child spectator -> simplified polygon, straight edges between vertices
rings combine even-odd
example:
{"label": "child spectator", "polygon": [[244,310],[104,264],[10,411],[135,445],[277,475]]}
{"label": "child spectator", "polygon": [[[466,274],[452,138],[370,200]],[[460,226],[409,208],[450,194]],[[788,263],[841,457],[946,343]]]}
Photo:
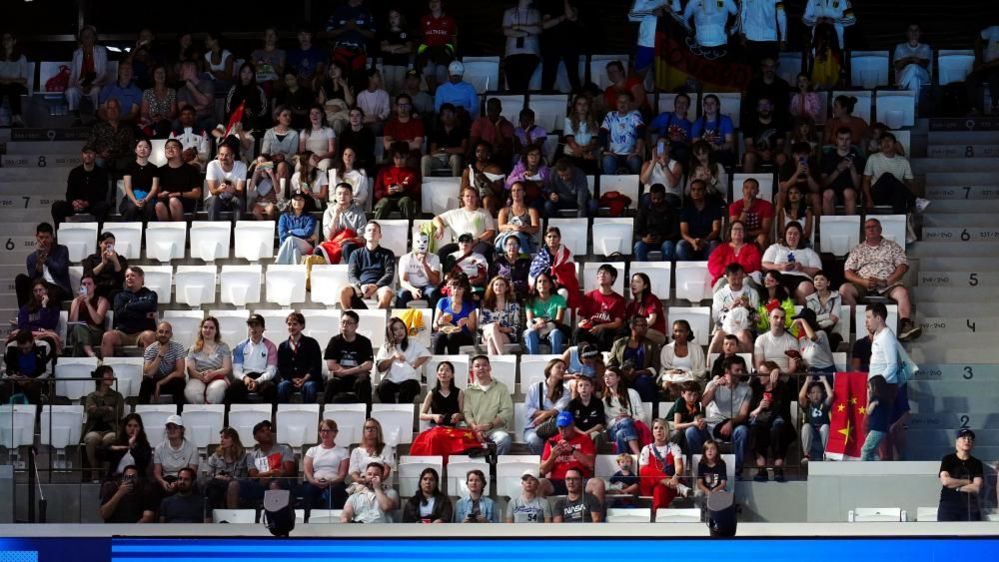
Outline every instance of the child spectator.
{"label": "child spectator", "polygon": [[821,452],[815,459],[823,460],[829,434],[830,421],[829,412],[834,399],[834,392],[827,377],[819,376],[813,378],[801,387],[798,399],[804,413],[804,422],[801,428],[801,436],[803,456],[802,463],[811,460],[814,447],[813,443],[816,435],[820,436]]}
{"label": "child spectator", "polygon": [[633,466],[634,460],[631,454],[626,453],[622,453],[617,456],[616,461],[619,470],[614,473],[610,479],[610,484],[607,493],[619,497],[615,502],[615,506],[624,508],[635,507],[635,503],[639,492],[639,477],[634,471]]}
{"label": "child spectator", "polygon": [[727,485],[727,467],[725,462],[720,456],[718,444],[713,440],[708,439],[703,445],[703,455],[698,464],[696,487],[698,495],[708,496],[712,493],[725,490]]}

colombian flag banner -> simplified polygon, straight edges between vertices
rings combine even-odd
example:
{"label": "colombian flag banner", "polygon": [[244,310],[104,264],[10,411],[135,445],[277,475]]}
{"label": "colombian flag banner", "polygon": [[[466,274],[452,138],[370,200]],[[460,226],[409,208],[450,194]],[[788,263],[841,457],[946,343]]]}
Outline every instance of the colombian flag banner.
{"label": "colombian flag banner", "polygon": [[867,396],[867,373],[859,372],[836,373],[834,387],[835,399],[830,412],[830,431],[826,451],[827,457],[836,460],[859,460],[866,435],[865,431]]}
{"label": "colombian flag banner", "polygon": [[726,47],[710,48],[698,47],[693,31],[670,13],[660,18],[657,28],[655,73],[657,90],[665,92],[685,91],[722,92],[728,91],[745,92],[752,78],[752,68]]}

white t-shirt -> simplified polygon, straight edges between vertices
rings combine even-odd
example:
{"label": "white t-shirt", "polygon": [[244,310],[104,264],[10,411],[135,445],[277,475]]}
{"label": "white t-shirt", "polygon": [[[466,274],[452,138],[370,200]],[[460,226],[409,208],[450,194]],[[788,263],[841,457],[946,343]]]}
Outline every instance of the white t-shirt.
{"label": "white t-shirt", "polygon": [[981,31],[981,38],[986,41],[986,45],[984,46],[983,55],[984,62],[990,62],[999,58],[999,26],[991,26]]}
{"label": "white t-shirt", "polygon": [[443,223],[450,228],[455,238],[463,234],[468,233],[472,234],[476,238],[486,231],[496,229],[495,222],[491,215],[486,211],[481,208],[471,211],[463,208],[452,209],[441,214],[440,218]]}
{"label": "white t-shirt", "polygon": [[[229,181],[235,186],[241,181],[245,181],[247,176],[247,167],[244,162],[237,160],[234,161],[232,170],[228,172],[224,170],[220,161],[216,160],[212,160],[208,164],[206,171],[206,181],[216,181],[220,182]],[[205,193],[206,198],[212,195],[206,188]]]}
{"label": "white t-shirt", "polygon": [[227,61],[232,55],[228,50],[223,49],[219,60],[219,64],[212,64],[212,52],[206,52],[204,56],[206,64],[209,70],[214,72],[217,71],[224,71]]}
{"label": "white t-shirt", "polygon": [[[347,183],[351,185],[353,189],[353,199],[355,204],[362,207],[368,198],[368,183],[366,173],[362,170],[352,170],[343,175],[339,170],[334,170],[333,175],[332,184],[334,187],[340,183]],[[334,194],[334,189],[330,189],[329,196],[332,198]]]}
{"label": "white t-shirt", "polygon": [[[394,359],[387,372],[383,374],[383,379],[393,383],[399,384],[408,380],[420,380],[421,371],[413,368],[411,364],[421,357],[430,357],[431,353],[417,341],[409,339],[407,348],[403,353],[405,359],[404,363]],[[393,356],[396,350],[395,346],[390,347],[386,345],[380,348],[377,353],[375,359],[376,363],[388,359]]]}
{"label": "white t-shirt", "polygon": [[[788,255],[793,253],[796,262],[802,264],[803,267],[814,268],[822,268],[820,257],[810,248],[791,249],[781,244],[773,244],[767,248],[761,261],[781,265],[788,263]],[[781,275],[795,275],[810,278],[805,272],[793,270],[791,271],[781,271]]]}
{"label": "white t-shirt", "polygon": [[806,337],[803,337],[798,340],[799,344],[799,350],[806,365],[812,369],[824,369],[834,365],[831,349],[826,332],[822,331],[816,332],[816,341],[813,341]]}
{"label": "white t-shirt", "polygon": [[[424,270],[423,266],[416,258],[414,253],[410,252],[400,257],[399,262],[399,273],[406,272],[408,283],[417,288],[423,288],[429,286],[431,283]],[[427,252],[427,263],[431,270],[440,273],[442,269],[440,258],[435,254]]]}
{"label": "white t-shirt", "polygon": [[348,473],[352,474],[356,472],[364,473],[368,465],[372,462],[378,462],[390,467],[394,471],[396,464],[394,448],[390,445],[386,444],[383,448],[382,452],[380,456],[371,456],[363,446],[358,446],[351,451]]}
{"label": "white t-shirt", "polygon": [[789,364],[789,358],[784,352],[791,350],[799,351],[798,343],[795,337],[785,331],[781,337],[776,337],[769,331],[758,336],[754,346],[754,359],[761,358],[766,361],[772,361],[776,363],[782,371],[787,371]]}
{"label": "white t-shirt", "polygon": [[366,116],[374,116],[383,121],[388,118],[391,109],[391,105],[388,93],[384,90],[380,90],[370,91],[366,89],[357,94],[356,105],[361,108]]}
{"label": "white t-shirt", "polygon": [[292,187],[293,191],[306,191],[306,190],[302,183],[308,183],[308,191],[314,194],[317,194],[321,192],[323,187],[328,186],[328,177],[326,173],[317,169],[314,177],[314,181],[310,182],[304,182],[301,176],[301,172],[295,172],[291,179]]}
{"label": "white t-shirt", "polygon": [[328,480],[334,480],[338,475],[341,462],[348,459],[350,455],[347,448],[340,446],[335,446],[329,449],[324,448],[319,444],[308,449],[305,456],[313,459],[313,470],[315,478],[324,478]]}
{"label": "white t-shirt", "polygon": [[867,158],[863,175],[866,176],[871,176],[872,185],[876,183],[884,173],[890,173],[899,180],[910,180],[914,178],[909,162],[905,157],[897,155],[890,158],[881,153],[875,153]]}
{"label": "white t-shirt", "polygon": [[[488,271],[489,266],[488,262],[483,255],[473,252],[471,255],[456,264],[470,279],[479,276],[481,271]],[[459,250],[450,255],[456,260],[462,258],[463,253]]]}
{"label": "white t-shirt", "polygon": [[319,130],[315,130],[310,133],[307,129],[303,129],[300,133],[299,138],[305,141],[305,149],[316,154],[326,154],[329,150],[329,140],[335,139],[335,131],[330,127],[321,127]]}
{"label": "white t-shirt", "polygon": [[718,290],[713,296],[712,315],[715,320],[720,323],[724,319],[723,312],[732,308],[733,303],[738,300],[744,295],[748,298],[750,306],[754,309],[759,306],[759,297],[757,292],[749,287],[744,281],[742,288],[736,291],[727,285]]}
{"label": "white t-shirt", "polygon": [[[530,33],[523,37],[506,37],[506,56],[522,54],[538,55],[540,53],[539,46],[539,33]],[[503,23],[504,28],[516,25],[532,26],[531,25],[540,27],[541,19],[540,13],[536,9],[530,8],[522,10],[518,7],[514,7],[506,10],[504,14]]]}

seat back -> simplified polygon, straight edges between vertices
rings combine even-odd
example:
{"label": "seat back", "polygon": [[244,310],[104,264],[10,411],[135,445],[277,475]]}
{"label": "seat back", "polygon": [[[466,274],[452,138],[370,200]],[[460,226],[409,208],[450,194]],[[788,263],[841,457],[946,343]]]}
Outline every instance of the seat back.
{"label": "seat back", "polygon": [[256,523],[256,510],[252,509],[213,509],[212,514],[212,520],[216,523],[243,524],[252,524]]}
{"label": "seat back", "polygon": [[216,445],[220,443],[220,432],[223,427],[225,412],[225,404],[190,404],[183,407],[183,418],[185,426],[185,437],[200,449],[205,449],[210,445]]}
{"label": "seat back", "polygon": [[710,340],[711,334],[711,311],[710,307],[679,307],[673,306],[668,309],[668,315],[667,322],[670,326],[678,320],[685,320],[690,324],[695,342],[701,342],[697,345],[702,345]]}
{"label": "seat back", "polygon": [[312,265],[310,276],[311,282],[311,289],[310,293],[312,302],[331,306],[339,304],[340,293],[344,287],[349,285],[347,264],[333,264],[331,265]]}
{"label": "seat back", "polygon": [[641,184],[639,180],[639,175],[635,174],[628,174],[626,175],[601,175],[599,183],[601,196],[604,194],[615,191],[630,198],[628,209],[637,209],[640,195],[639,192]]}
{"label": "seat back", "polygon": [[413,436],[414,404],[372,404],[371,417],[378,420],[382,426],[385,442],[394,447],[398,445],[411,443]]}
{"label": "seat back", "polygon": [[528,101],[528,107],[534,111],[535,115],[535,123],[550,132],[563,129],[564,122],[567,112],[567,108],[569,101],[568,96],[564,94],[530,94]]}
{"label": "seat back", "polygon": [[942,86],[957,82],[963,82],[974,68],[975,60],[975,54],[973,50],[948,50],[940,49],[937,54],[937,64],[938,84]]}
{"label": "seat back", "polygon": [[230,258],[230,248],[232,225],[229,221],[192,221],[190,230],[191,246],[191,256],[207,262]]}
{"label": "seat back", "polygon": [[443,467],[444,469],[443,457],[439,456],[410,456],[407,455],[399,457],[397,474],[398,478],[398,492],[401,497],[410,497],[418,493],[420,489],[419,484],[421,472],[427,468],[432,468],[436,470],[439,477],[443,483]]}
{"label": "seat back", "polygon": [[668,261],[644,262],[632,261],[629,268],[629,278],[637,273],[645,273],[649,277],[651,284],[650,288],[653,294],[661,300],[671,300],[671,292],[672,263]]}
{"label": "seat back", "polygon": [[503,455],[498,457],[496,465],[496,495],[500,496],[515,497],[519,496],[522,490],[521,483],[522,474],[526,469],[539,470],[539,457],[535,455]]}
{"label": "seat back", "polygon": [[236,222],[235,231],[235,249],[234,257],[245,259],[252,262],[274,257],[274,246],[276,221],[254,221],[246,220]]}
{"label": "seat back", "polygon": [[215,297],[217,278],[217,268],[213,265],[206,266],[177,266],[174,276],[176,302],[194,307],[199,307],[204,304],[211,304],[215,302]]}
{"label": "seat back", "polygon": [[499,78],[499,69],[500,61],[498,56],[488,56],[486,57],[464,57],[462,61],[464,68],[463,80],[473,85],[477,93],[481,94],[492,89],[497,89],[500,83]]}
{"label": "seat back", "polygon": [[262,267],[258,264],[242,266],[226,265],[222,266],[220,274],[221,289],[220,294],[220,302],[242,307],[248,304],[261,302]]}
{"label": "seat back", "polygon": [[889,71],[889,51],[850,51],[850,60],[851,85],[858,88],[871,89],[882,86],[889,86],[891,78]]}
{"label": "seat back", "polygon": [[34,440],[35,419],[37,410],[37,405],[7,405],[0,405],[0,446],[9,449],[15,449],[19,447],[33,444]]}
{"label": "seat back", "polygon": [[272,419],[270,404],[231,404],[229,408],[227,425],[236,429],[240,436],[241,442],[248,444],[255,442],[252,429],[259,422]]}
{"label": "seat back", "polygon": [[57,449],[63,449],[70,445],[78,445],[81,441],[81,435],[84,418],[84,405],[44,405],[42,411],[40,429],[40,444],[49,445]]}
{"label": "seat back", "polygon": [[188,227],[186,222],[149,222],[146,227],[145,235],[146,239],[146,258],[156,260],[162,263],[167,263],[175,259],[183,259],[185,255],[185,249]]}
{"label": "seat back", "polygon": [[318,442],[319,404],[279,404],[276,413],[277,441],[290,446],[296,450],[307,444],[311,445]]}
{"label": "seat back", "polygon": [[709,273],[706,261],[677,261],[675,269],[676,282],[675,293],[675,299],[685,299],[695,304],[712,297],[712,290]]}
{"label": "seat back", "polygon": [[200,310],[168,310],[163,313],[162,320],[171,324],[173,331],[173,340],[180,344],[186,348],[190,348],[196,340],[199,331],[200,325],[204,318],[204,311]]}
{"label": "seat back", "polygon": [[871,124],[873,91],[869,90],[845,90],[843,91],[833,91],[831,94],[833,100],[840,95],[852,96],[857,98],[857,102],[854,108],[853,115],[861,118]]}
{"label": "seat back", "polygon": [[[178,413],[178,407],[173,404],[164,405],[156,404],[140,404],[135,407],[134,412],[140,415],[142,419],[144,428],[150,443],[153,447],[162,442],[166,437],[165,424],[168,417]],[[249,443],[253,442],[251,437]]]}
{"label": "seat back", "polygon": [[655,523],[701,523],[701,512],[700,508],[658,508],[655,513]]}
{"label": "seat back", "polygon": [[613,266],[617,271],[617,276],[611,288],[620,295],[625,295],[626,263],[619,261],[598,261],[596,262],[587,262],[583,265],[582,278],[582,283],[584,292],[588,292],[598,288],[596,279],[599,268],[605,264]]}
{"label": "seat back", "polygon": [[103,231],[112,233],[115,238],[115,251],[129,260],[138,260],[141,256],[143,226],[141,222],[106,222]]}
{"label": "seat back", "polygon": [[589,238],[589,226],[588,219],[584,218],[552,218],[547,220],[547,227],[555,226],[560,229],[562,243],[576,256],[585,256],[587,253],[587,242]]}
{"label": "seat back", "polygon": [[836,256],[845,256],[859,243],[861,222],[860,216],[830,216],[824,215],[819,217],[820,234],[819,247],[823,253],[831,253]]}
{"label": "seat back", "polygon": [[80,358],[73,358],[65,357],[60,359],[54,370],[56,385],[55,391],[57,396],[62,396],[71,400],[80,400],[95,389],[94,379],[90,376],[97,366],[97,361],[96,357]]}
{"label": "seat back", "polygon": [[421,208],[424,213],[429,213],[436,216],[450,209],[459,208],[460,177],[425,177],[421,187]]}
{"label": "seat back", "polygon": [[906,214],[881,215],[877,214],[867,214],[864,220],[877,219],[881,224],[883,237],[896,243],[904,250],[906,247]]}
{"label": "seat back", "polygon": [[490,467],[484,458],[473,458],[466,455],[452,455],[448,458],[445,493],[452,496],[464,496],[468,494],[468,490],[466,481],[468,472],[472,470],[480,470],[488,476],[490,472]]}
{"label": "seat back", "polygon": [[306,276],[307,270],[304,265],[282,265],[272,264],[267,266],[266,275],[266,289],[267,301],[283,306],[289,306],[293,303],[304,303],[306,299]]}
{"label": "seat back", "polygon": [[89,255],[94,252],[97,244],[98,223],[94,222],[79,222],[75,223],[65,222],[59,225],[57,236],[59,244],[66,246],[69,252],[69,258],[71,262],[79,262]]}
{"label": "seat back", "polygon": [[875,93],[876,109],[875,120],[885,123],[889,129],[898,129],[902,127],[912,127],[915,123],[915,117],[916,93],[911,90],[896,91],[892,90],[879,90]]}
{"label": "seat back", "polygon": [[409,234],[410,224],[409,220],[403,219],[382,219],[377,222],[381,225],[382,235],[380,245],[394,252],[396,259],[409,252]]}
{"label": "seat back", "polygon": [[651,520],[651,512],[649,508],[608,508],[606,514],[605,521],[611,523],[649,523]]}
{"label": "seat back", "polygon": [[105,357],[102,362],[105,365],[112,367],[117,381],[117,385],[116,389],[124,398],[136,397],[138,396],[142,378],[143,361],[143,357]]}
{"label": "seat back", "polygon": [[366,419],[366,404],[362,403],[355,404],[328,404],[323,411],[323,419],[331,419],[337,422],[338,430],[337,438],[342,446],[347,446],[360,443],[362,436],[364,423]]}
{"label": "seat back", "polygon": [[159,305],[171,304],[173,300],[173,268],[169,265],[163,266],[143,265],[144,277],[144,285],[151,290],[157,293],[157,301]]}
{"label": "seat back", "polygon": [[610,256],[614,254],[631,255],[633,247],[633,236],[634,226],[632,217],[625,218],[594,218],[592,228],[593,246],[593,252],[597,255]]}

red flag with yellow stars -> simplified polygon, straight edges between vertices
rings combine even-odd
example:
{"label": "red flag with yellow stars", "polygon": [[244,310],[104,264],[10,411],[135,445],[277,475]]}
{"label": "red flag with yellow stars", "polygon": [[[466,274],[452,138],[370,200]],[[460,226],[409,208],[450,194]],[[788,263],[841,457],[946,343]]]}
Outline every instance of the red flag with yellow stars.
{"label": "red flag with yellow stars", "polygon": [[410,448],[410,456],[445,456],[445,461],[449,455],[464,453],[470,449],[481,448],[482,444],[471,429],[437,426],[422,432],[414,438]]}
{"label": "red flag with yellow stars", "polygon": [[834,387],[835,399],[830,411],[830,429],[826,452],[828,458],[836,460],[859,460],[866,435],[867,373],[859,372],[847,372],[845,373],[836,373]]}

